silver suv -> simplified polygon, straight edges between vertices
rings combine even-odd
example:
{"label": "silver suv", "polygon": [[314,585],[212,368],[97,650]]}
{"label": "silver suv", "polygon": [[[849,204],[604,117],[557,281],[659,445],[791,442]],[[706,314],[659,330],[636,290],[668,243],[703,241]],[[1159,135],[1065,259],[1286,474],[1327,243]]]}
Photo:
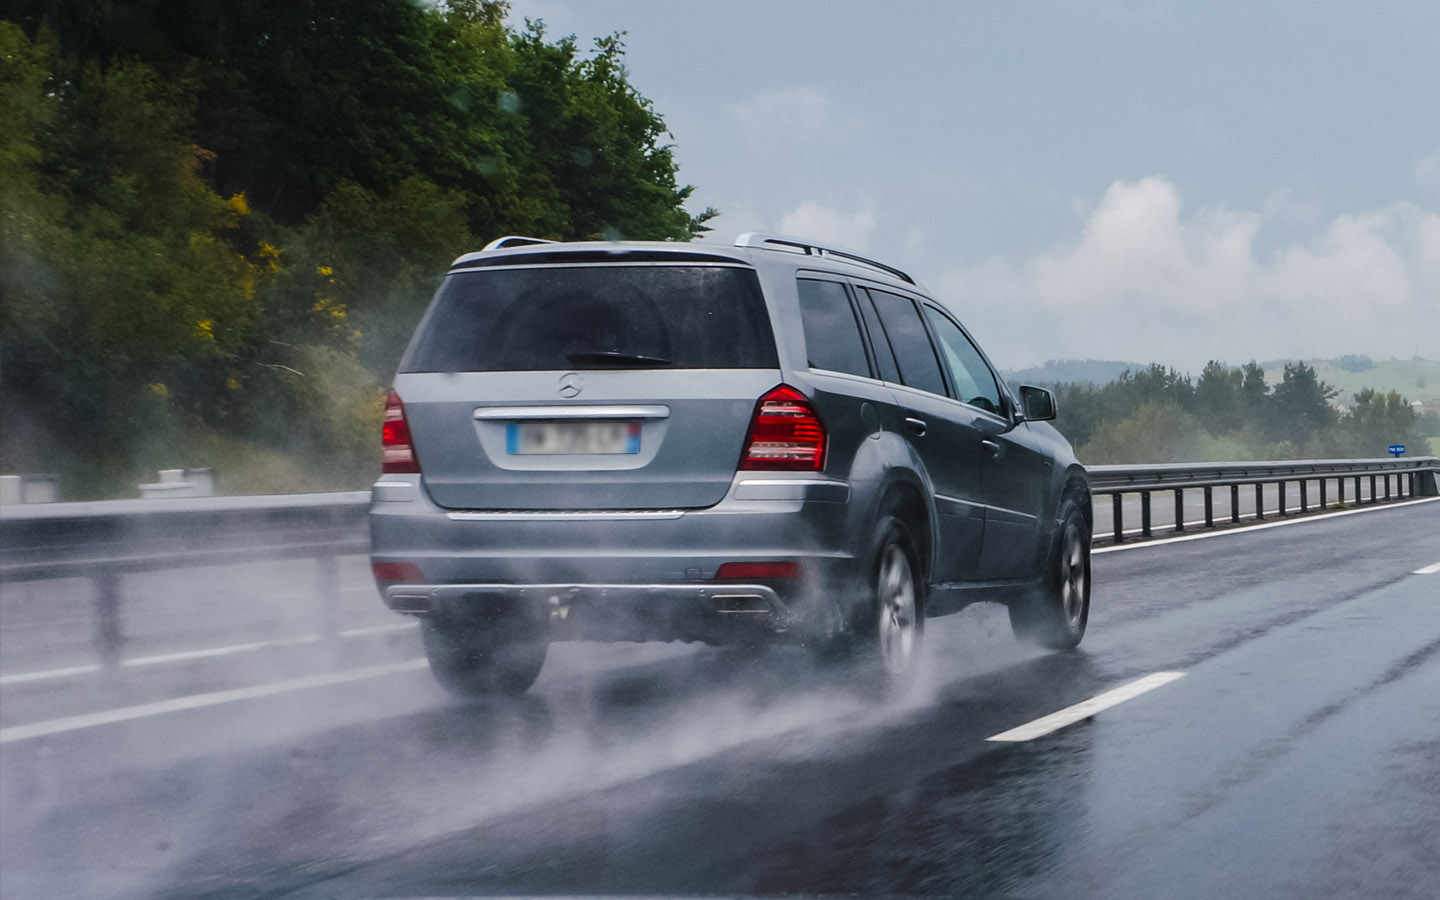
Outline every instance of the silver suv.
{"label": "silver suv", "polygon": [[551,640],[799,641],[822,654],[864,660],[878,683],[901,679],[913,670],[926,620],[980,600],[1006,602],[1016,635],[1056,648],[1074,647],[1084,634],[1089,609],[1091,508],[1087,477],[1066,440],[1048,423],[1056,411],[1049,391],[1024,385],[1016,398],[957,320],[903,271],[857,254],[795,238],[746,234],[733,247],[674,243],[558,243],[507,237],[455,260],[410,343],[385,406],[383,476],[374,484],[371,518],[373,573],[390,608],[419,617],[432,671],[460,696],[524,692],[538,676]]}

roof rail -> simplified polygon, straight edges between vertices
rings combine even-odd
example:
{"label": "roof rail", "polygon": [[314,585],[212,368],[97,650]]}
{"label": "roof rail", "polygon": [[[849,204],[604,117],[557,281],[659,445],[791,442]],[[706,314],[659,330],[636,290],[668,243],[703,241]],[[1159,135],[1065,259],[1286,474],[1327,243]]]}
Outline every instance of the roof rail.
{"label": "roof rail", "polygon": [[507,235],[491,241],[482,248],[482,252],[531,245],[556,243],[557,241],[523,236]]}
{"label": "roof rail", "polygon": [[755,232],[740,234],[734,244],[738,247],[772,249],[781,249],[821,257],[830,257],[876,269],[918,287],[917,281],[906,272],[853,251],[818,243],[804,238]]}

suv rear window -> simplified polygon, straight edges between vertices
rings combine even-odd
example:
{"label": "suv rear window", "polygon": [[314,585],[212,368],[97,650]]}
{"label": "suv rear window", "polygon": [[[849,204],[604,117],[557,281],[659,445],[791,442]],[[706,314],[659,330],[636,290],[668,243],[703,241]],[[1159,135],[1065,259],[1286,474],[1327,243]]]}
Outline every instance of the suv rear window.
{"label": "suv rear window", "polygon": [[455,272],[448,276],[399,368],[403,372],[580,370],[610,368],[778,368],[776,348],[758,278],[753,270],[730,266],[600,265],[552,265]]}

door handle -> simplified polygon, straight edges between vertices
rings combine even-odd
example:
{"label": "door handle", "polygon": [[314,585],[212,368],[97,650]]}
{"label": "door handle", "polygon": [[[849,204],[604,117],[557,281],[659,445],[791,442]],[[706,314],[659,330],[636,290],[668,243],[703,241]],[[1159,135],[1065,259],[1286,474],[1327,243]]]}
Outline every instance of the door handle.
{"label": "door handle", "polygon": [[1000,445],[995,441],[988,439],[982,439],[980,442],[981,446],[988,452],[991,457],[998,457],[1000,453],[1001,449]]}
{"label": "door handle", "polygon": [[925,420],[912,416],[905,416],[904,423],[912,432],[918,436],[923,436],[926,432],[928,428],[928,424]]}

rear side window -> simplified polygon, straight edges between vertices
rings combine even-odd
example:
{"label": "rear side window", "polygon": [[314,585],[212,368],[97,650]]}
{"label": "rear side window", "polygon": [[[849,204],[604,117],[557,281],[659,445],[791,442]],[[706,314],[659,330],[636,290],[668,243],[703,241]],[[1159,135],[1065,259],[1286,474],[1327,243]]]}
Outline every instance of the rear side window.
{"label": "rear side window", "polygon": [[608,368],[778,368],[777,352],[758,278],[753,270],[722,266],[551,265],[526,268],[499,268],[453,273],[446,279],[399,369],[403,372],[582,370]]}
{"label": "rear side window", "polygon": [[859,327],[847,293],[842,283],[801,278],[797,283],[809,364],[811,368],[847,373],[869,377],[871,373]]}
{"label": "rear side window", "polygon": [[924,324],[914,303],[905,296],[877,290],[869,290],[898,365],[902,384],[942,396],[947,396],[946,384]]}

